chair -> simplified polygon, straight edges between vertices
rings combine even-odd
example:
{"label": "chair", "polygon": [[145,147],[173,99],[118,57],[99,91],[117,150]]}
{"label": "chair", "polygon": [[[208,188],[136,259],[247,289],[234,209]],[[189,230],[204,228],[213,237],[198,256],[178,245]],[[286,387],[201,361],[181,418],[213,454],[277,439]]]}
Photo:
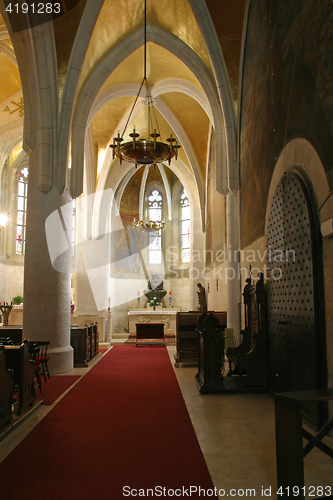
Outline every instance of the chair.
{"label": "chair", "polygon": [[49,358],[47,354],[48,347],[50,343],[50,341],[34,341],[34,344],[39,347],[39,352],[38,357],[37,359],[42,366],[43,374],[45,382],[46,383],[47,382],[46,375],[50,380],[50,375],[48,367],[48,364]]}
{"label": "chair", "polygon": [[40,369],[41,369],[39,358],[40,348],[33,342],[29,342],[29,352],[30,358],[33,362],[35,371],[35,380],[34,378],[35,387],[34,385],[35,391],[38,387],[40,393],[42,393],[40,373]]}

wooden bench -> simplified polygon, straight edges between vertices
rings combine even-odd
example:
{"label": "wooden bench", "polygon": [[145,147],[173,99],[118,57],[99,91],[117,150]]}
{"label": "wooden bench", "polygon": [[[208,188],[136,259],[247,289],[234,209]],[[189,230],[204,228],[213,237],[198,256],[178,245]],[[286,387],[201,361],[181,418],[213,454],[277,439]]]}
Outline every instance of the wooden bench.
{"label": "wooden bench", "polygon": [[9,338],[12,340],[14,344],[21,345],[23,340],[23,329],[19,327],[15,327],[3,326],[4,327],[0,327],[0,338]]}
{"label": "wooden bench", "polygon": [[93,323],[95,324],[92,323],[94,334],[94,349],[95,357],[99,352],[99,333],[98,322]]}
{"label": "wooden bench", "polygon": [[[88,324],[84,322],[79,322],[76,324],[72,324],[71,328],[74,329],[81,329],[87,327],[88,329],[89,351],[88,361],[94,358],[99,352],[99,331],[98,322]],[[78,317],[77,316],[76,320],[82,318]]]}
{"label": "wooden bench", "polygon": [[98,322],[94,323],[96,324],[92,323],[90,325],[86,325],[88,329],[89,343],[89,359],[92,359],[98,354],[99,350],[99,339],[98,326]]}
{"label": "wooden bench", "polygon": [[6,368],[5,351],[5,346],[0,346],[0,406],[0,427],[5,424],[12,422],[12,413],[11,409],[12,405],[12,397],[14,389],[14,375],[12,370]]}
{"label": "wooden bench", "polygon": [[[165,345],[164,332],[164,323],[136,323],[136,346],[141,345]],[[151,340],[151,342],[148,341]]]}
{"label": "wooden bench", "polygon": [[5,356],[6,370],[10,369],[13,370],[15,387],[18,387],[19,393],[19,404],[18,413],[19,415],[30,406],[33,406],[35,394],[34,384],[35,372],[33,360],[31,362],[29,351],[29,344],[27,340],[24,340],[20,346],[14,345],[5,345]]}
{"label": "wooden bench", "polygon": [[[204,313],[200,311],[191,311],[187,312],[178,312],[176,320],[176,354],[174,355],[175,361],[175,366],[178,367],[180,363],[198,363],[198,334],[196,330],[198,326],[198,320]],[[205,314],[212,312],[218,320],[220,325],[221,335],[223,335],[227,322],[227,312],[218,312],[211,311]]]}
{"label": "wooden bench", "polygon": [[82,327],[71,327],[71,336],[70,343],[74,351],[74,367],[84,367],[88,366],[88,363],[90,359],[90,339],[87,326]]}
{"label": "wooden bench", "polygon": [[89,360],[93,359],[95,356],[95,332],[92,322],[90,325],[86,325],[86,326],[88,330],[89,348]]}

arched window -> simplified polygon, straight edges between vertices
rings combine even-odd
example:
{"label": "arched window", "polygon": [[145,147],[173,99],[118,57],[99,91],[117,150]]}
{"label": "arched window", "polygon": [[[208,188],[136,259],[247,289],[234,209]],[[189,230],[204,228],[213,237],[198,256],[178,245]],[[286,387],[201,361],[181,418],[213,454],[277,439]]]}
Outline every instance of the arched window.
{"label": "arched window", "polygon": [[26,228],[26,217],[27,203],[28,181],[28,170],[26,167],[19,172],[18,189],[17,217],[16,245],[16,254],[21,255],[25,254]]}
{"label": "arched window", "polygon": [[189,199],[184,188],[180,196],[181,216],[181,263],[190,263],[190,210]]}
{"label": "arched window", "polygon": [[[157,231],[149,232],[149,264],[162,264],[162,247],[161,243],[162,237],[162,231],[161,230]],[[148,219],[151,221],[162,221],[162,208],[163,200],[161,195],[158,190],[153,190],[148,198]]]}

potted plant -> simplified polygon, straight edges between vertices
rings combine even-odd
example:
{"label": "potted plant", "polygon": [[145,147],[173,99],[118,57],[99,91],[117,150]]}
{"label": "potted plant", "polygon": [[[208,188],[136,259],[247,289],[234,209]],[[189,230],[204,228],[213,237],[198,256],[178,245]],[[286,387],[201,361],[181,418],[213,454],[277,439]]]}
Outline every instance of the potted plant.
{"label": "potted plant", "polygon": [[15,296],[12,300],[13,305],[19,305],[23,303],[23,297],[19,295],[17,296]]}

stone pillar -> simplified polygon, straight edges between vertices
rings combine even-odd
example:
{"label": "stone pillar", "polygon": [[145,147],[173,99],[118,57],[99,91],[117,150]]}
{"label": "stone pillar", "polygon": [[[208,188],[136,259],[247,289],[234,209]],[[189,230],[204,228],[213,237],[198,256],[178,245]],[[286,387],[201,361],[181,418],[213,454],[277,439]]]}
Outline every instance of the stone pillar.
{"label": "stone pillar", "polygon": [[240,340],[241,313],[240,315],[240,290],[239,263],[238,254],[239,242],[238,244],[239,237],[238,233],[239,229],[239,213],[238,198],[237,194],[229,192],[227,196],[227,280],[227,321],[228,327],[233,329],[237,344]]}
{"label": "stone pillar", "polygon": [[[110,233],[104,226],[93,238],[89,229],[92,223],[92,207],[94,200],[94,195],[80,197],[76,199],[76,223],[75,246],[75,265],[74,269],[75,277],[75,311],[76,315],[99,315],[104,314],[108,307],[110,264]],[[107,208],[103,207],[101,213],[103,222],[106,218],[102,217],[109,206],[107,203]]]}
{"label": "stone pillar", "polygon": [[[37,178],[35,164],[36,152],[32,149],[29,160],[29,171],[26,244],[25,254],[23,336],[31,341],[36,340],[50,340],[49,352],[50,356],[49,367],[51,375],[69,372],[73,370],[73,350],[70,344],[70,309],[71,299],[70,295],[71,247],[71,219],[72,215],[71,198],[67,192],[60,196],[58,190],[54,187],[46,194],[41,193],[37,187]],[[54,267],[55,261],[51,262],[45,227],[46,218],[54,212],[54,226],[50,226],[54,236],[53,250],[57,255],[57,247],[61,248],[61,240],[65,245],[68,251],[60,253]],[[68,228],[66,233],[64,227]]]}

